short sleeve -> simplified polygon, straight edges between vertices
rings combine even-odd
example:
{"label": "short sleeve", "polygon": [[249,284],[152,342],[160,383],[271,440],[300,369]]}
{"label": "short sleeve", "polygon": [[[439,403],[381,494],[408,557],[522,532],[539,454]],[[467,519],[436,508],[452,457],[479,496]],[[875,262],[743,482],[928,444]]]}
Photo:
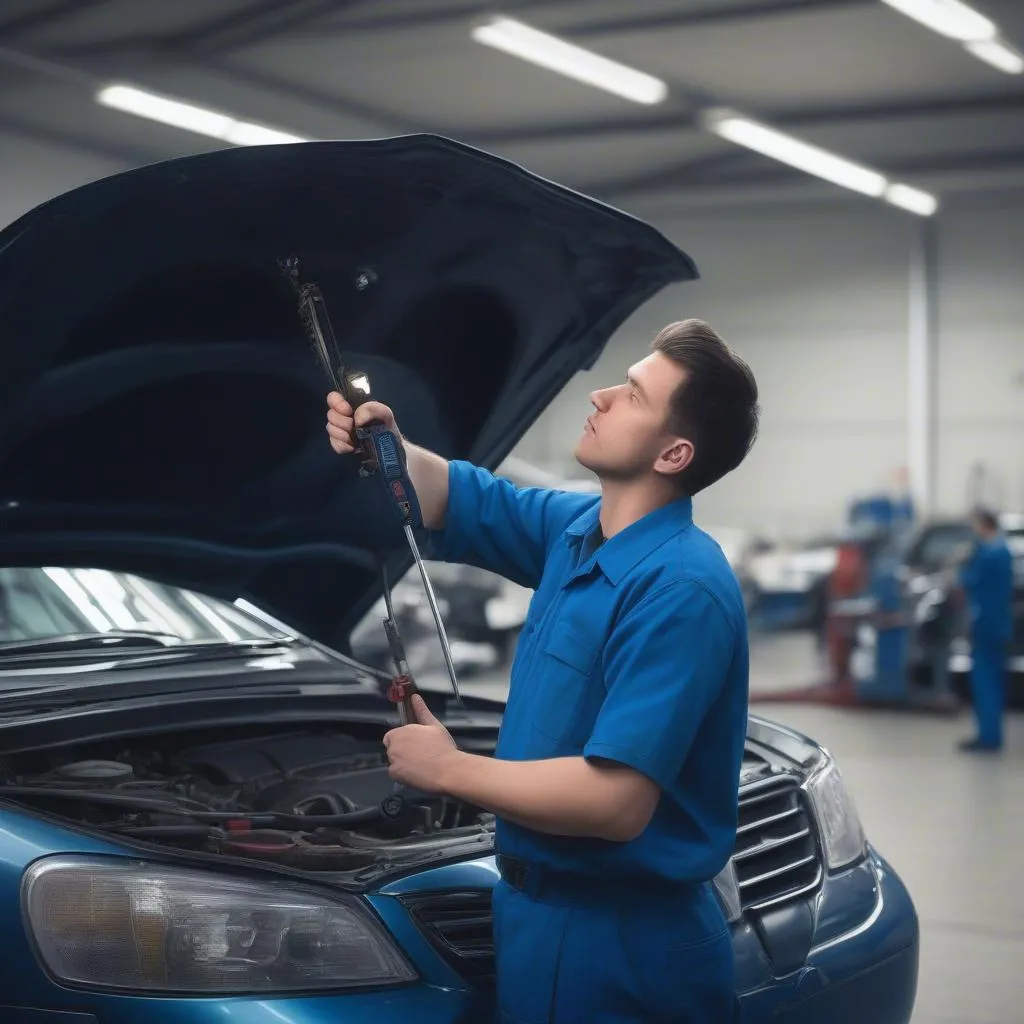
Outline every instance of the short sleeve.
{"label": "short sleeve", "polygon": [[624,764],[646,775],[664,789],[670,789],[677,780],[702,722],[726,683],[737,652],[738,638],[721,605],[705,587],[695,581],[673,583],[640,600],[614,627],[604,653],[604,669],[607,693],[590,738],[584,749],[584,757],[598,757]]}
{"label": "short sleeve", "polygon": [[429,533],[429,553],[442,561],[470,564],[499,574],[532,590],[539,584],[550,544],[584,511],[600,499],[594,495],[539,488],[519,488],[510,482],[470,463],[454,460],[449,463],[449,495],[444,529]]}

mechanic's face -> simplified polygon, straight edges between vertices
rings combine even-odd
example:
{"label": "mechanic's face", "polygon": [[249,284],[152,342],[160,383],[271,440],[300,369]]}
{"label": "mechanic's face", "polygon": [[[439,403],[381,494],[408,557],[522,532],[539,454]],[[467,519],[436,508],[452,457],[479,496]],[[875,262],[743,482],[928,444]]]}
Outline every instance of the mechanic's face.
{"label": "mechanic's face", "polygon": [[668,426],[671,399],[676,389],[686,379],[686,370],[660,352],[654,352],[630,368],[623,383],[594,392],[590,396],[594,411],[588,418],[576,449],[576,460],[603,480],[629,481],[654,476],[663,477],[679,473],[693,458],[693,444],[671,433]]}

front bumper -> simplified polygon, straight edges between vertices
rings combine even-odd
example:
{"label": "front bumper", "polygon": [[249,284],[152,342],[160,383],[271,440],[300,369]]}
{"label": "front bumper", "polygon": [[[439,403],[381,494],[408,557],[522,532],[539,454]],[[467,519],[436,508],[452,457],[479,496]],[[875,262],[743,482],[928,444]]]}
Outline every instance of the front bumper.
{"label": "front bumper", "polygon": [[750,988],[741,988],[742,1024],[820,1024],[823,1020],[833,1024],[909,1024],[916,995],[919,951],[919,927],[913,903],[903,883],[884,860],[872,851],[867,865],[876,878],[874,907],[867,917],[813,946],[801,968],[780,977],[766,976]]}
{"label": "front bumper", "polygon": [[[117,996],[85,996],[79,1002],[88,1006],[89,1013],[0,1007],[0,1020],[30,1024],[140,1024],[229,1024],[376,1024],[414,1022],[418,1024],[470,1024],[489,1020],[493,1012],[493,998],[420,984],[408,988],[339,996],[320,996],[260,999],[250,998],[169,999]],[[18,1016],[3,1016],[7,1012]]]}

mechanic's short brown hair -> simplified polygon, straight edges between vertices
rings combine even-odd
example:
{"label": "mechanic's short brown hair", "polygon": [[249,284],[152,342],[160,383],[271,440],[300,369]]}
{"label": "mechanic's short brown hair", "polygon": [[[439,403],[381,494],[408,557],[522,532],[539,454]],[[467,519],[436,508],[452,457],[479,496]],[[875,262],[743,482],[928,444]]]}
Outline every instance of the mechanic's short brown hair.
{"label": "mechanic's short brown hair", "polygon": [[686,370],[687,376],[672,395],[668,425],[672,432],[691,441],[695,447],[691,464],[681,473],[681,485],[688,495],[694,495],[736,468],[747,455],[757,437],[760,414],[758,388],[751,369],[704,320],[688,319],[667,325],[655,337],[651,348],[667,356]]}

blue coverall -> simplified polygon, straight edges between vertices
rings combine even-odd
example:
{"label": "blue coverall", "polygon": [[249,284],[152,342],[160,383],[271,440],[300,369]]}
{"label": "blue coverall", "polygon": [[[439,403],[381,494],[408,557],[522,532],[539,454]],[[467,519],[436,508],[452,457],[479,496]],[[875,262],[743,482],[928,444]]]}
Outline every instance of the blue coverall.
{"label": "blue coverall", "polygon": [[510,857],[526,873],[496,885],[494,902],[499,1020],[516,1024],[621,1024],[655,1021],[695,1024],[730,1022],[735,1008],[731,935],[710,881],[727,863],[735,843],[739,772],[745,740],[749,670],[745,614],[740,588],[720,548],[692,523],[690,500],[681,499],[650,514],[601,543],[598,496],[520,488],[464,462],[451,462],[446,527],[430,538],[434,557],[486,567],[536,591],[518,645],[496,756],[510,761],[582,756],[625,764],[654,780],[663,791],[652,821],[639,837],[629,842],[545,835],[501,819],[495,828],[499,863]]}
{"label": "blue coverall", "polygon": [[1005,689],[1006,660],[1012,633],[1013,569],[1011,552],[1001,535],[977,545],[961,576],[968,600],[972,654],[971,691],[978,728],[977,740],[984,748],[999,749],[1003,743],[1002,724]]}

